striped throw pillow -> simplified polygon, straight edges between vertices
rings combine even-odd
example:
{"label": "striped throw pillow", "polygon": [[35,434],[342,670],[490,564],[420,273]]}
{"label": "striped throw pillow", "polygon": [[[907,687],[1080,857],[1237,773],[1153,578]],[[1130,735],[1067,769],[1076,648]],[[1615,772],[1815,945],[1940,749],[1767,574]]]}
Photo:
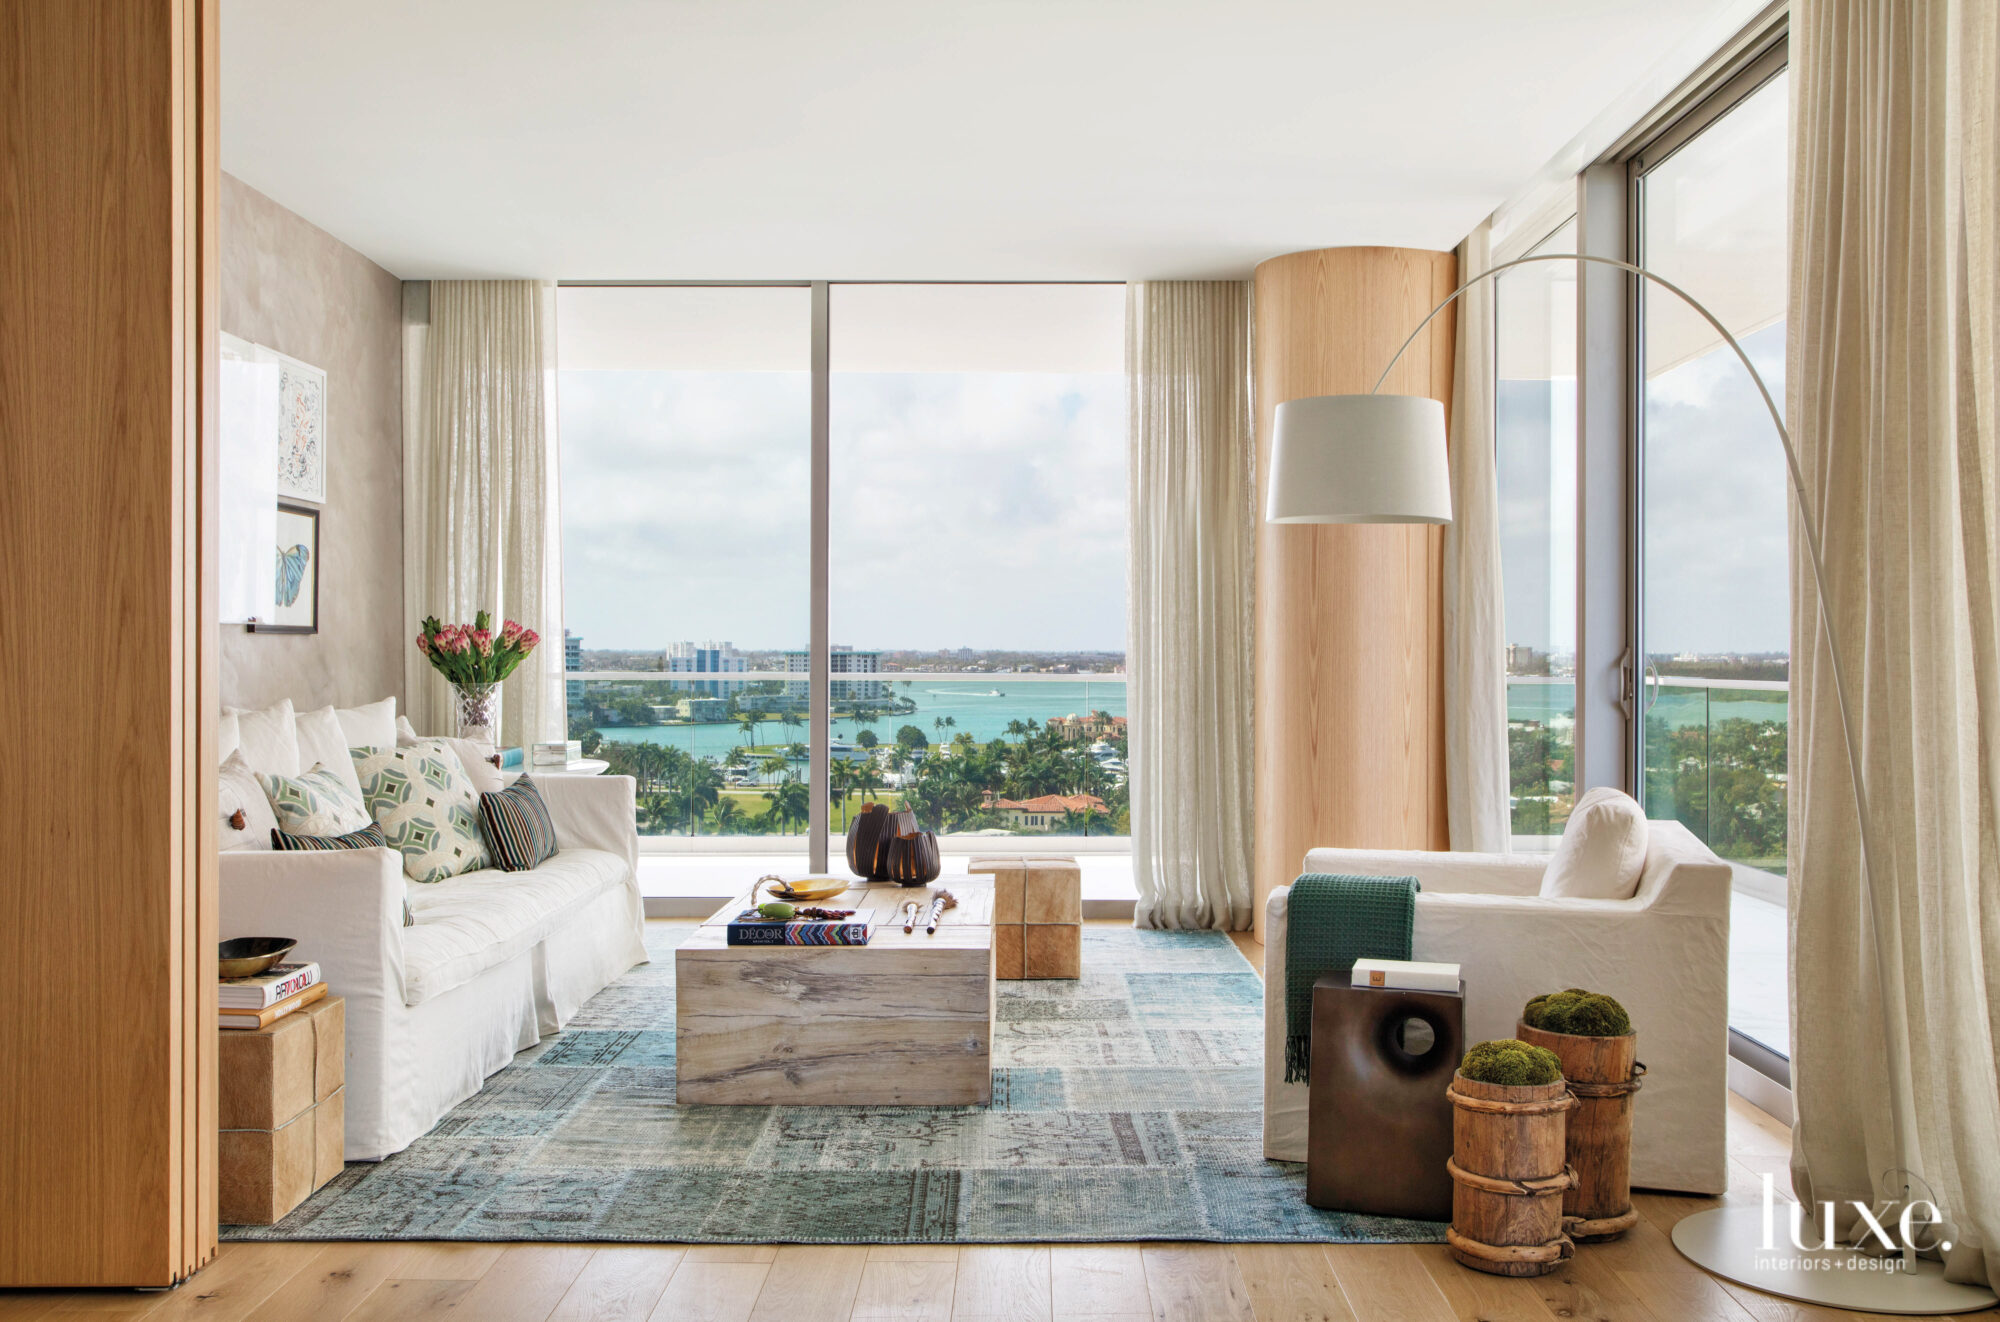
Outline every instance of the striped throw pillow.
{"label": "striped throw pillow", "polygon": [[530,870],[557,853],[559,848],[553,824],[539,791],[530,777],[524,774],[504,790],[484,793],[480,796],[480,807],[489,849],[495,861],[504,871]]}
{"label": "striped throw pillow", "polygon": [[280,828],[272,828],[272,849],[284,851],[324,851],[361,849],[375,847],[388,847],[386,836],[381,827],[372,823],[361,829],[340,835],[314,835],[289,833]]}

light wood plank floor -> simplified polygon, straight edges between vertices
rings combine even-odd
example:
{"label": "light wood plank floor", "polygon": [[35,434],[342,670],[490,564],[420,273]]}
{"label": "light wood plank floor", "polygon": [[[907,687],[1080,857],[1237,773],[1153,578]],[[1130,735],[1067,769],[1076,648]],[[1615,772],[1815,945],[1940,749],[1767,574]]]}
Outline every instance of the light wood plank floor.
{"label": "light wood plank floor", "polygon": [[[1643,1219],[1621,1242],[1584,1246],[1562,1272],[1532,1280],[1491,1277],[1459,1268],[1442,1246],[1238,1245],[1151,1243],[1133,1245],[607,1246],[368,1243],[225,1245],[212,1265],[174,1292],[0,1292],[0,1321],[68,1318],[285,1322],[387,1322],[449,1315],[481,1322],[868,1322],[878,1319],[933,1319],[940,1322],[1714,1322],[1840,1322],[1856,1314],[1796,1305],[1718,1281],[1680,1258],[1667,1237],[1676,1220],[1715,1201],[1643,1194],[1634,1197]],[[1728,1123],[1733,1185],[1723,1202],[1756,1202],[1762,1171],[1784,1174],[1789,1134],[1781,1124],[1732,1095]],[[1246,955],[1260,967],[1262,949],[1242,938]]]}

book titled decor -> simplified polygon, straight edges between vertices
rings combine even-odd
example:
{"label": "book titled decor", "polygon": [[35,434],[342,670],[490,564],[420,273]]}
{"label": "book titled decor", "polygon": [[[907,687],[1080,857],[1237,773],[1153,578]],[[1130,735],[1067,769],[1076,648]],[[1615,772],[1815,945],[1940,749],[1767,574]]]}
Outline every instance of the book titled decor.
{"label": "book titled decor", "polygon": [[815,920],[783,921],[760,918],[754,910],[745,910],[724,927],[726,944],[732,946],[860,946],[868,944],[871,931],[871,920],[859,916],[850,920],[819,921]]}

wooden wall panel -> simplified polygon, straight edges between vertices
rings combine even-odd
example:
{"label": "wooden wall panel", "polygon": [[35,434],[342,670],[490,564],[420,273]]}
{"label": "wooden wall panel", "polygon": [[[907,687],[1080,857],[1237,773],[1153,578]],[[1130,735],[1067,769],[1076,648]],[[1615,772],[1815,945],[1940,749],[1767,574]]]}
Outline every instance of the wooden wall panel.
{"label": "wooden wall panel", "polygon": [[206,496],[214,464],[201,439],[215,407],[215,13],[213,0],[16,0],[0,9],[0,385],[0,724],[10,744],[0,774],[9,835],[0,894],[0,1253],[0,1285],[163,1285],[187,1276],[214,1254],[214,744],[213,593],[205,583]]}
{"label": "wooden wall panel", "polygon": [[[1259,498],[1255,615],[1257,662],[1255,841],[1255,914],[1261,940],[1265,897],[1297,876],[1306,850],[1316,846],[1440,849],[1447,847],[1444,789],[1441,528],[1403,525],[1277,525],[1261,521],[1275,407],[1281,401],[1318,395],[1367,392],[1402,340],[1456,283],[1454,254],[1366,246],[1297,253],[1263,262],[1255,271],[1255,385],[1258,412]],[[1413,344],[1383,387],[1386,393],[1425,394],[1449,403],[1454,363],[1455,317],[1448,310]]]}

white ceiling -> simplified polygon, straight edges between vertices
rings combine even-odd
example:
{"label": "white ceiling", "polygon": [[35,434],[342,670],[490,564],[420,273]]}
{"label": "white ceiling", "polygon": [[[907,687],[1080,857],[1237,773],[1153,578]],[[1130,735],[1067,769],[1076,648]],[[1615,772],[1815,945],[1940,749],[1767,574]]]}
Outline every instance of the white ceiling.
{"label": "white ceiling", "polygon": [[1450,247],[1633,84],[1659,80],[1663,63],[1693,64],[1737,0],[674,0],[223,0],[222,167],[405,278],[481,276],[580,278],[1111,279],[1243,276],[1265,256],[1347,243]]}

